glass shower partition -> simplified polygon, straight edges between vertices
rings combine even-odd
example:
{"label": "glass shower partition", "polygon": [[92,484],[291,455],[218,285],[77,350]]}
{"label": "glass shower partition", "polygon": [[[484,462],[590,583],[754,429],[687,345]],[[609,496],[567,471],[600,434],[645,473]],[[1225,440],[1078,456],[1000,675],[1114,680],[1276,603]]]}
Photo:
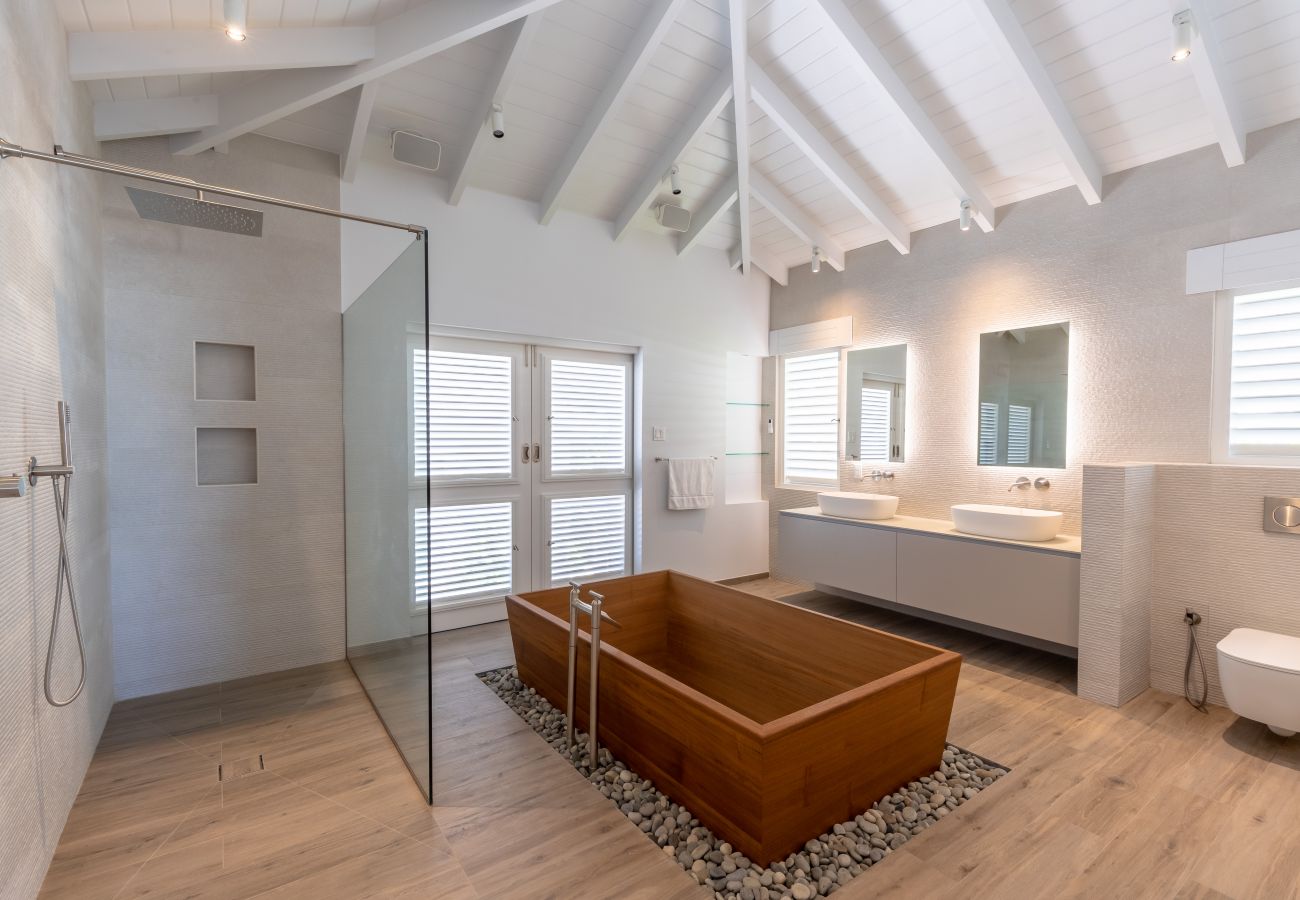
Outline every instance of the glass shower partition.
{"label": "glass shower partition", "polygon": [[427,235],[412,242],[343,314],[343,383],[347,658],[427,800],[431,798],[432,777],[431,740],[432,695],[428,590],[429,542],[425,519],[429,505],[427,402]]}

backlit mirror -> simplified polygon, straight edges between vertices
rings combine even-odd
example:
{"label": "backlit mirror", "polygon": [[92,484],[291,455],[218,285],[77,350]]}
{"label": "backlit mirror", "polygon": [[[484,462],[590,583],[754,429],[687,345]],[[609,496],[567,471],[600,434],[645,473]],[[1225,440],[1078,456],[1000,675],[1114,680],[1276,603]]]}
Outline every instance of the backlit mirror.
{"label": "backlit mirror", "polygon": [[905,344],[853,350],[846,353],[845,428],[845,455],[847,459],[870,463],[902,462],[904,458],[904,424],[907,348]]}
{"label": "backlit mirror", "polygon": [[978,464],[985,465],[1062,468],[1066,466],[1069,322],[1050,325],[985,333],[981,337],[978,424]]}

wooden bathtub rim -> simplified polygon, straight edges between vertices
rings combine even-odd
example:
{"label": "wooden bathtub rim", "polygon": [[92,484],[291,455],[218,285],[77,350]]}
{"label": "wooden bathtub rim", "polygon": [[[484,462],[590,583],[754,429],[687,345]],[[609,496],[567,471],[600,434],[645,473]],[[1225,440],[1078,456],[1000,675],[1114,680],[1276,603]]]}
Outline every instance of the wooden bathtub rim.
{"label": "wooden bathtub rim", "polygon": [[[644,677],[655,678],[669,691],[718,715],[753,738],[766,741],[796,731],[840,710],[847,704],[884,691],[912,678],[921,678],[954,664],[960,665],[962,657],[956,652],[776,600],[755,597],[758,601],[777,602],[799,613],[823,618],[844,626],[872,633],[893,641],[903,642],[932,653],[931,657],[868,682],[853,687],[766,723],[759,723],[613,645],[602,643],[601,651]],[[516,594],[506,597],[507,607],[515,604],[553,624],[567,635],[569,626],[567,622]],[[671,570],[657,570],[643,575],[665,574],[713,587],[728,587]],[[579,642],[590,648],[590,633],[579,629]]]}

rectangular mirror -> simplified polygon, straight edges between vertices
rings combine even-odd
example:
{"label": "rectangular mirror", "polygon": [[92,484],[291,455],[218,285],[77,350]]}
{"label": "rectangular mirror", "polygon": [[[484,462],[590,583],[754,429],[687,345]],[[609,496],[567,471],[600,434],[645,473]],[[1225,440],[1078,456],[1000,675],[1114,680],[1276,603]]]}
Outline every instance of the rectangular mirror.
{"label": "rectangular mirror", "polygon": [[981,336],[977,464],[1045,468],[1064,468],[1066,464],[1069,322],[1043,326],[986,333]]}
{"label": "rectangular mirror", "polygon": [[852,350],[845,354],[846,384],[844,417],[845,459],[871,463],[903,462],[904,458],[904,425],[907,345],[900,345]]}

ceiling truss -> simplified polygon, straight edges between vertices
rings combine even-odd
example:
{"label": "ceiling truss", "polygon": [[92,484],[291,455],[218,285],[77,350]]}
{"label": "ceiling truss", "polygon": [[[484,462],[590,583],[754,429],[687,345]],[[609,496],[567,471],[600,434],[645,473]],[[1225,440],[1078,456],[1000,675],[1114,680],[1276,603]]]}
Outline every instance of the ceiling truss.
{"label": "ceiling truss", "polygon": [[[95,105],[95,135],[102,140],[171,134],[173,152],[186,155],[225,147],[230,140],[339,95],[350,94],[350,128],[340,155],[340,176],[349,182],[355,175],[382,77],[498,28],[505,38],[471,118],[471,137],[448,169],[448,203],[458,204],[493,133],[488,123],[494,110],[507,104],[510,90],[554,0],[441,0],[421,3],[372,26],[261,29],[257,42],[234,45],[216,30],[72,32],[69,36],[69,70],[74,81],[255,71],[268,71],[251,86],[194,96],[102,101]],[[693,209],[690,225],[678,238],[678,254],[689,252],[733,208],[738,237],[728,257],[733,267],[748,272],[751,263],[780,284],[788,283],[788,267],[752,241],[751,199],[772,215],[782,228],[839,272],[845,270],[847,253],[863,242],[846,245],[752,162],[750,101],[828,184],[872,227],[869,241],[884,238],[900,253],[910,252],[910,229],[843,151],[800,109],[799,92],[782,85],[750,57],[748,0],[727,0],[729,63],[701,93],[620,206],[612,224],[612,238],[622,239],[660,195],[670,170],[708,134],[730,104],[733,114],[735,170]],[[967,202],[981,230],[993,229],[997,210],[966,162],[844,0],[811,0],[811,8],[859,78],[879,87],[910,133],[924,161],[952,191],[954,215]],[[967,7],[1022,96],[1033,106],[1039,127],[1089,205],[1102,201],[1103,170],[1008,0],[964,0]],[[596,144],[645,72],[688,0],[651,0],[627,47],[549,179],[537,208],[541,224],[550,223]],[[1196,23],[1191,67],[1228,165],[1240,165],[1246,157],[1241,110],[1223,77],[1224,61],[1206,0],[1170,0],[1173,12],[1190,9]]]}

